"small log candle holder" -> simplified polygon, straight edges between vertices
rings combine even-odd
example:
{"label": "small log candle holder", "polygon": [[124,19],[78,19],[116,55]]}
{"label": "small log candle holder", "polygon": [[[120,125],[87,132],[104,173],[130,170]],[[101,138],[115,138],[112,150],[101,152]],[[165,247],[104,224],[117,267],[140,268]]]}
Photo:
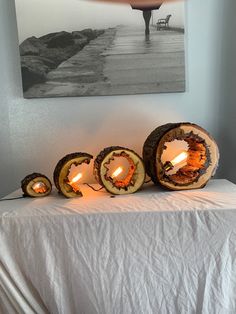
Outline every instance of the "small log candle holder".
{"label": "small log candle holder", "polygon": [[218,166],[219,158],[219,151],[216,143],[209,133],[199,126],[191,123],[168,123],[157,128],[149,135],[144,144],[143,151],[143,156],[145,167],[147,173],[155,184],[159,183],[168,188],[174,190],[178,190],[195,189],[204,187],[206,184],[215,173]]}
{"label": "small log candle holder", "polygon": [[127,194],[133,193],[140,189],[144,182],[145,178],[145,171],[143,162],[141,158],[133,151],[129,149],[123,147],[115,146],[106,148],[98,154],[95,160],[94,165],[94,174],[97,181],[109,192],[116,195]]}
{"label": "small log candle holder", "polygon": [[52,185],[50,181],[45,175],[38,173],[33,173],[31,174],[26,176],[21,182],[21,187],[23,192],[23,196],[36,197],[44,197],[50,194],[52,189]]}
{"label": "small log candle holder", "polygon": [[79,188],[79,180],[82,178],[83,174],[82,172],[78,172],[75,174],[71,175],[71,171],[72,167],[73,166],[77,167],[85,163],[85,164],[89,164],[93,156],[90,155],[86,153],[76,152],[77,153],[72,153],[65,156],[58,162],[55,168],[53,176],[55,185],[59,192],[61,194],[68,198],[83,196]]}

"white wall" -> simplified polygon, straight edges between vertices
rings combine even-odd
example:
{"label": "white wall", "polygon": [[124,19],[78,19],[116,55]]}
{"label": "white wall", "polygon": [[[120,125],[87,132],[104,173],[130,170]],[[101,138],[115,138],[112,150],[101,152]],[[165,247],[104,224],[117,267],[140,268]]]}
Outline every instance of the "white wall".
{"label": "white wall", "polygon": [[[0,173],[1,177],[0,196],[19,187],[20,180],[30,172],[39,171],[51,177],[55,165],[59,158],[68,153],[76,151],[86,151],[95,155],[104,147],[117,144],[129,147],[141,153],[143,143],[149,133],[157,126],[165,122],[189,121],[199,124],[209,130],[214,136],[218,135],[218,126],[215,122],[219,114],[220,96],[221,90],[219,90],[221,65],[221,55],[222,21],[227,19],[222,14],[224,0],[205,0],[204,4],[197,0],[188,0],[186,8],[187,14],[187,78],[188,84],[186,93],[132,96],[99,97],[23,100],[21,88],[20,65],[17,41],[17,33],[14,4],[14,0],[0,0],[0,66],[1,70],[0,83],[0,119],[1,125],[0,142],[1,146],[0,157]],[[232,2],[236,0],[226,0]]]}
{"label": "white wall", "polygon": [[225,1],[224,12],[223,38],[222,41],[222,58],[223,60],[222,65],[220,91],[220,107],[219,120],[218,124],[219,128],[217,137],[219,142],[221,157],[221,167],[218,172],[220,176],[226,177],[236,183],[236,63],[235,59],[236,53],[236,21],[235,17],[236,9],[236,0],[229,1]]}

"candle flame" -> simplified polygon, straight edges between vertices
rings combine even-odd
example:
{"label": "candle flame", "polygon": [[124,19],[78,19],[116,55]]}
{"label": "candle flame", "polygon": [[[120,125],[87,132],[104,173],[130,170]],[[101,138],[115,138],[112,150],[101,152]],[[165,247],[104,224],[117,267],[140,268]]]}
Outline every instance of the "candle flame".
{"label": "candle flame", "polygon": [[111,177],[114,178],[118,176],[119,174],[123,172],[123,168],[122,167],[118,167],[113,173]]}
{"label": "candle flame", "polygon": [[70,184],[72,184],[78,182],[82,177],[83,176],[82,173],[78,173],[70,182]]}
{"label": "candle flame", "polygon": [[47,190],[47,186],[42,182],[37,182],[33,184],[32,188],[35,193],[45,193]]}
{"label": "candle flame", "polygon": [[177,155],[172,161],[171,159],[171,163],[174,167],[177,163],[178,164],[184,161],[188,158],[188,152],[186,151],[181,152],[179,155]]}

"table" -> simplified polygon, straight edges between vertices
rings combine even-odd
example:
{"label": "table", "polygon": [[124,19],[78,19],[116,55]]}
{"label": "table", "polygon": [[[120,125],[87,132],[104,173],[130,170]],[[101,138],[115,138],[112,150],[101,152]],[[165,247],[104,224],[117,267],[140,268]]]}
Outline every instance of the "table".
{"label": "table", "polygon": [[[40,313],[87,314],[172,313],[236,313],[236,186],[226,180],[212,180],[204,189],[188,191],[166,191],[154,186],[147,186],[135,194],[111,198],[107,192],[95,192],[86,187],[83,188],[84,197],[77,199],[66,199],[57,195],[56,190],[50,197],[39,199],[26,198],[12,201],[0,202],[0,313]],[[19,190],[10,196],[21,195]]]}

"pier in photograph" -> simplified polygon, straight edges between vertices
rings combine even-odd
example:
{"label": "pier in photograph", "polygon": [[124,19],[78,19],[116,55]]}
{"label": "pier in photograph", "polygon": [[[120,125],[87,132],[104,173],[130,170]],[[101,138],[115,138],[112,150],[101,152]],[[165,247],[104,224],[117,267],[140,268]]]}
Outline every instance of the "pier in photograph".
{"label": "pier in photograph", "polygon": [[149,38],[144,35],[144,27],[140,26],[120,26],[116,28],[106,29],[104,33],[95,39],[90,41],[84,48],[73,56],[62,63],[55,69],[49,72],[44,83],[37,84],[29,88],[24,94],[25,98],[41,97],[80,96],[105,95],[136,94],[145,93],[176,92],[181,92],[185,90],[185,71],[184,48],[184,33],[177,29],[163,30],[157,30],[153,26]]}

